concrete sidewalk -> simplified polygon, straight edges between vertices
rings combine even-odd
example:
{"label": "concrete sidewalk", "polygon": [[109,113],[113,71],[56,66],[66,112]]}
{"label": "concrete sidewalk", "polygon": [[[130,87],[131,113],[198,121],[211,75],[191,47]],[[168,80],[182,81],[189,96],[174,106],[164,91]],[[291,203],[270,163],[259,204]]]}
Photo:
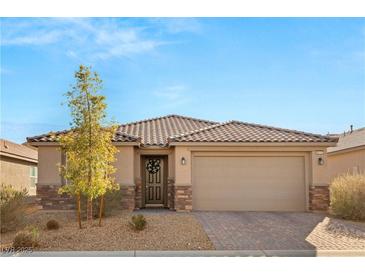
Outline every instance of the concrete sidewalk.
{"label": "concrete sidewalk", "polygon": [[350,250],[346,251],[334,250],[319,250],[315,251],[311,250],[221,250],[199,251],[142,251],[137,250],[135,251],[55,251],[45,252],[39,251],[23,253],[1,253],[0,257],[334,257],[332,256],[341,257],[354,257],[365,256],[365,250]]}

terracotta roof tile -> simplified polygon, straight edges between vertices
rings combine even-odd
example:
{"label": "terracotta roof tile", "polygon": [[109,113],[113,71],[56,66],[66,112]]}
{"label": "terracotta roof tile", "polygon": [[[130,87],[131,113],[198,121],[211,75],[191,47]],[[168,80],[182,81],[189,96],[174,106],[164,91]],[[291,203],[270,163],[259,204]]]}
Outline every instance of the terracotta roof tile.
{"label": "terracotta roof tile", "polygon": [[166,116],[160,117],[135,122],[122,125],[118,128],[118,132],[132,134],[141,138],[141,146],[168,146],[168,137],[173,136],[177,134],[185,133],[212,125],[217,123],[216,122],[198,119],[193,118],[184,116],[176,115],[170,115]]}
{"label": "terracotta roof tile", "polygon": [[[69,132],[69,130],[63,130],[65,131],[51,132],[45,134],[31,137],[27,137],[27,142],[57,142],[58,137],[63,134],[65,134]],[[117,142],[139,142],[140,138],[126,133],[121,132],[117,132],[112,140],[112,141]]]}
{"label": "terracotta roof tile", "polygon": [[[177,115],[168,115],[166,116],[143,120],[120,125],[114,138],[113,141],[118,142],[139,142],[143,146],[168,146],[167,138],[180,133],[184,133],[210,125],[215,124],[216,122]],[[54,132],[27,138],[27,142],[56,142],[58,136],[67,133],[68,129],[64,131]]]}
{"label": "terracotta roof tile", "polygon": [[279,128],[255,124],[246,123],[238,121],[229,121],[229,122],[217,124],[187,133],[174,136],[168,139],[171,142],[253,142],[257,143],[262,142],[333,142],[337,141],[337,138],[332,138],[325,136],[319,135],[298,131]]}
{"label": "terracotta roof tile", "polygon": [[[297,131],[255,124],[246,123],[237,121],[232,121],[224,123],[220,123],[183,116],[177,115],[170,115],[159,117],[120,125],[113,140],[119,142],[137,142],[144,146],[159,146],[161,147],[168,146],[170,142],[336,142],[336,138]],[[27,142],[55,142],[58,136],[68,131],[61,131],[59,132],[46,134],[27,138]]]}

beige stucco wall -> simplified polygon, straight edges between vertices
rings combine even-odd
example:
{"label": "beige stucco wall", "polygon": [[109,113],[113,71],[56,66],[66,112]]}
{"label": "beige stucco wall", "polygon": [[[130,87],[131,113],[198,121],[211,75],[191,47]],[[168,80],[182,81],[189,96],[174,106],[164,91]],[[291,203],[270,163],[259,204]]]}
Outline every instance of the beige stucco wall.
{"label": "beige stucco wall", "polygon": [[[267,152],[274,153],[273,155],[283,155],[286,153],[299,153],[304,156],[305,154],[305,168],[306,180],[309,186],[313,186],[328,185],[329,183],[328,174],[326,170],[327,168],[327,157],[325,148],[321,147],[299,146],[272,146],[274,147],[266,146],[210,146],[175,146],[175,183],[177,186],[192,185],[192,163],[194,154],[204,152],[213,152],[217,155],[225,152],[238,155],[243,155],[247,152],[263,153]],[[318,157],[324,157],[324,165],[318,165]],[[181,158],[183,157],[187,160],[185,165],[181,165]],[[317,155],[316,151],[321,151],[323,155]]]}
{"label": "beige stucco wall", "polygon": [[4,156],[1,156],[0,164],[1,184],[12,185],[15,189],[19,190],[23,189],[27,189],[29,195],[36,195],[36,187],[31,187],[30,185],[31,183],[30,170],[32,166],[37,167],[37,164]]}
{"label": "beige stucco wall", "polygon": [[38,149],[38,185],[61,185],[61,177],[59,173],[59,166],[61,163],[61,149],[57,146],[40,146]]}
{"label": "beige stucco wall", "polygon": [[[178,186],[182,186],[191,185],[192,183],[191,175],[192,163],[192,155],[191,150],[187,147],[182,147],[178,146],[176,147],[175,148],[175,185]],[[185,165],[182,165],[181,162],[182,157],[186,158],[185,159]]]}
{"label": "beige stucco wall", "polygon": [[[308,166],[310,174],[311,174],[311,185],[314,186],[328,186],[329,184],[329,179],[327,170],[328,168],[328,159],[327,154],[325,149],[316,149],[311,152],[311,165]],[[318,162],[319,158],[323,158],[324,164],[319,166]]]}
{"label": "beige stucco wall", "polygon": [[116,168],[115,179],[116,182],[121,185],[128,186],[134,185],[134,147],[132,146],[119,146],[117,147],[118,151],[116,155],[116,161],[114,164]]}
{"label": "beige stucco wall", "polygon": [[362,148],[333,153],[328,154],[328,175],[330,182],[337,176],[341,174],[348,173],[352,174],[356,173],[360,173],[365,174],[365,147]]}
{"label": "beige stucco wall", "polygon": [[[62,154],[58,146],[41,146],[38,148],[38,152],[39,170],[38,168],[39,176],[38,183],[41,185],[61,185],[61,177],[59,173],[59,165],[61,161]],[[116,172],[114,175],[117,183],[124,185],[134,185],[134,174],[133,170],[134,158],[134,153],[133,146],[118,146],[117,149],[115,167],[116,165]]]}
{"label": "beige stucco wall", "polygon": [[[116,171],[114,175],[117,183],[127,186],[134,185],[136,178],[140,178],[140,155],[169,155],[169,176],[174,177],[174,154],[173,149],[167,149],[163,150],[159,149],[149,149],[143,150],[136,148],[133,146],[117,146],[116,161],[115,163]],[[42,185],[61,185],[61,177],[59,174],[59,168],[58,166],[61,162],[61,152],[58,146],[39,146],[38,152],[39,162],[39,166],[38,170],[39,176],[38,183]]]}
{"label": "beige stucco wall", "polygon": [[[298,146],[278,146],[276,147],[264,146],[192,146],[188,145],[169,148],[140,148],[122,145],[117,147],[118,151],[116,156],[117,160],[115,164],[117,169],[115,174],[116,182],[122,185],[134,185],[136,180],[141,179],[140,161],[141,155],[168,155],[168,177],[174,180],[176,186],[184,186],[192,184],[192,158],[195,152],[227,152],[231,153],[256,152],[275,152],[279,154],[287,152],[297,152],[306,155],[305,171],[307,179],[309,185],[329,185],[328,162],[326,152],[324,147]],[[61,152],[57,146],[40,146],[38,150],[39,159],[38,170],[38,184],[42,185],[61,185],[61,179],[57,164],[61,163]],[[324,157],[324,165],[318,165],[318,157]],[[186,164],[182,166],[181,161],[182,156],[186,159]],[[323,155],[318,156],[317,151],[323,151]]]}

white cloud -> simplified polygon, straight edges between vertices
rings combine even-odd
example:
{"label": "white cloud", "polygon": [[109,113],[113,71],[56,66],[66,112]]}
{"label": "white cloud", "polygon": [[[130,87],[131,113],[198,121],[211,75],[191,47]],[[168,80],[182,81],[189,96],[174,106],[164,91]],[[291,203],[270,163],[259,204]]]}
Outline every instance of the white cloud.
{"label": "white cloud", "polygon": [[1,44],[4,45],[42,45],[54,43],[58,41],[64,35],[62,32],[58,31],[49,31],[51,32],[43,31],[36,31],[35,33],[29,34],[16,36],[16,35],[8,37],[6,37],[1,40]]}
{"label": "white cloud", "polygon": [[[130,57],[134,55],[153,51],[161,46],[173,43],[173,41],[166,41],[155,37],[149,26],[140,26],[136,27],[137,23],[113,18],[100,19],[78,18],[41,18],[37,19],[6,19],[2,20],[2,31],[1,46],[56,46],[56,49],[63,51],[65,55],[71,58],[75,58],[92,60],[99,59],[106,59],[116,57]],[[192,23],[186,24],[175,19],[168,19],[169,23],[165,25],[169,32],[189,31],[193,31]],[[159,26],[158,30],[163,27]]]}
{"label": "white cloud", "polygon": [[173,86],[168,86],[164,88],[158,90],[154,92],[155,96],[160,98],[167,107],[176,107],[183,104],[187,103],[190,101],[190,97],[188,93],[188,89],[183,85],[171,85]]}
{"label": "white cloud", "polygon": [[157,18],[155,19],[151,19],[152,22],[156,24],[165,31],[169,33],[175,34],[183,32],[187,32],[196,33],[200,32],[202,30],[202,26],[198,20],[194,18]]}

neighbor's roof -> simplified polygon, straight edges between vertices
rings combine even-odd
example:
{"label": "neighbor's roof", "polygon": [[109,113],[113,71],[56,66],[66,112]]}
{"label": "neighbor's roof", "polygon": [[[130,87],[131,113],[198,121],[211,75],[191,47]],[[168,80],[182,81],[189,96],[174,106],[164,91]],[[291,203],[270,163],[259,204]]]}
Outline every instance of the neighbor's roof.
{"label": "neighbor's roof", "polygon": [[38,153],[36,149],[27,147],[28,146],[17,144],[15,143],[4,139],[0,139],[0,155],[3,156],[19,159],[32,162],[37,162],[38,160]]}
{"label": "neighbor's roof", "polygon": [[298,131],[279,128],[237,121],[230,121],[228,122],[214,125],[198,130],[172,137],[169,141],[176,142],[246,142],[250,143],[265,142],[336,142],[338,138],[332,138],[325,136],[319,135]]}
{"label": "neighbor's roof", "polygon": [[339,138],[339,140],[336,147],[333,147],[327,149],[328,153],[336,152],[339,151],[347,149],[356,148],[356,147],[365,146],[365,127],[353,131],[351,132],[346,132],[342,134],[337,135]]}
{"label": "neighbor's roof", "polygon": [[[169,115],[120,125],[114,138],[113,141],[126,142],[137,142],[144,146],[158,146],[163,147],[168,146],[170,142],[337,142],[336,138],[297,131],[235,121],[221,123],[177,115]],[[58,135],[66,133],[66,131],[26,138],[28,142],[55,142],[57,138],[54,138]]]}

